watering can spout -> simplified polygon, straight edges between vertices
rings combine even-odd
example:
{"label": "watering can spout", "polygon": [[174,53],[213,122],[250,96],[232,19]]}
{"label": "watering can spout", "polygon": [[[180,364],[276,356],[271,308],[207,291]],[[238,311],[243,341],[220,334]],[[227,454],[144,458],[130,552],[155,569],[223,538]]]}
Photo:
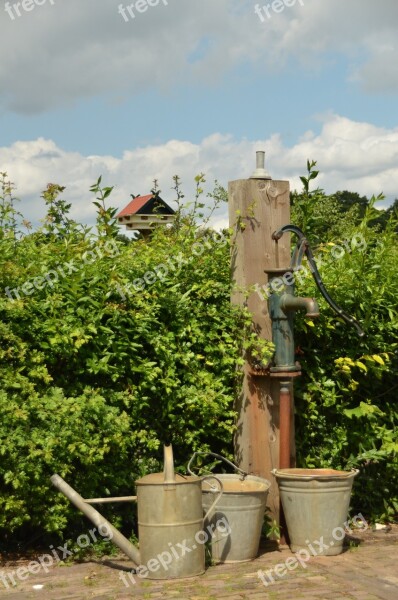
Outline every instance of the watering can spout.
{"label": "watering can spout", "polygon": [[172,445],[164,445],[164,484],[175,484],[175,476],[174,465]]}
{"label": "watering can spout", "polygon": [[141,556],[139,550],[109,522],[96,510],[91,506],[69,485],[59,475],[55,474],[50,479],[53,485],[69,499],[71,503],[75,505],[83,514],[95,524],[100,534],[107,538],[120,548],[138,567],[141,563]]}

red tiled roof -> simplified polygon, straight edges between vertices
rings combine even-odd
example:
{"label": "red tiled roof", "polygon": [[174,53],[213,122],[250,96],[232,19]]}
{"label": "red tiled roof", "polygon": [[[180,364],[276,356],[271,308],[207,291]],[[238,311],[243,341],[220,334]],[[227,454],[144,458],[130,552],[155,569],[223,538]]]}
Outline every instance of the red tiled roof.
{"label": "red tiled roof", "polygon": [[139,196],[130,201],[130,203],[115,217],[118,218],[130,215],[136,214],[149,200],[153,198],[153,193],[145,196]]}

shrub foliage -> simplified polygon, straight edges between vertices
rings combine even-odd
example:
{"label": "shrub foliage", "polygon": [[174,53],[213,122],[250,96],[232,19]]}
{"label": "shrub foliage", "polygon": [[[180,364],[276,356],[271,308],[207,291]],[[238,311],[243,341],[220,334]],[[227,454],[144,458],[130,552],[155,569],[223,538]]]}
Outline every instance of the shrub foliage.
{"label": "shrub foliage", "polygon": [[[149,241],[139,237],[132,242],[120,235],[114,219],[116,211],[106,205],[113,188],[94,185],[97,225],[95,232],[74,222],[69,215],[70,206],[62,200],[63,187],[50,184],[42,195],[47,212],[43,226],[35,232],[18,212],[12,186],[4,172],[1,176],[0,213],[0,384],[0,537],[8,547],[13,539],[35,539],[43,533],[81,532],[81,520],[67,500],[50,487],[49,476],[58,471],[85,497],[131,494],[134,481],[146,472],[161,469],[161,444],[172,441],[177,465],[185,465],[192,452],[200,448],[230,454],[234,424],[233,402],[237,370],[244,349],[252,345],[255,338],[249,329],[250,316],[230,306],[229,233],[219,234],[197,220],[203,218],[202,175],[197,177],[197,194],[192,207],[183,206],[178,177],[174,179],[179,206],[174,227],[157,229]],[[360,320],[367,334],[362,342],[321,302],[322,315],[316,326],[297,317],[297,343],[304,374],[296,386],[298,462],[303,466],[359,467],[362,473],[357,481],[356,504],[372,518],[391,518],[397,511],[397,360],[398,298],[396,217],[392,213],[383,231],[375,225],[374,199],[360,215],[353,206],[344,217],[335,198],[309,189],[315,165],[310,163],[302,194],[294,194],[293,219],[305,229],[315,246],[323,279],[336,301]],[[318,295],[310,276],[299,285],[298,293]],[[367,244],[363,253],[350,240],[359,232]],[[343,257],[336,259],[333,245],[348,241]],[[226,196],[218,184],[212,196],[216,207]],[[109,509],[108,516],[118,523],[120,509]],[[270,347],[255,350],[266,355]],[[123,523],[133,525],[131,514]]]}
{"label": "shrub foliage", "polygon": [[[293,219],[298,226],[306,226],[310,243],[314,244],[322,278],[330,294],[345,311],[357,318],[365,332],[365,337],[360,339],[354,329],[338,318],[320,296],[310,273],[298,283],[297,294],[317,296],[322,314],[316,323],[308,323],[302,317],[296,320],[296,341],[304,374],[296,383],[296,417],[298,460],[301,466],[316,467],[357,468],[361,471],[355,481],[354,505],[374,520],[388,520],[398,513],[398,435],[397,431],[398,357],[398,280],[396,274],[398,266],[397,213],[391,212],[383,229],[377,224],[383,211],[376,210],[375,205],[383,197],[371,198],[361,216],[355,204],[346,214],[337,211],[335,196],[328,196],[320,189],[309,192],[309,183],[314,177],[315,163],[308,163],[308,178],[303,177],[304,191],[294,198]],[[324,228],[329,218],[330,228]]]}
{"label": "shrub foliage", "polygon": [[0,271],[2,292],[0,299],[0,525],[4,537],[39,530],[61,532],[79,522],[76,512],[50,485],[49,476],[57,471],[85,497],[132,494],[134,480],[146,472],[161,469],[162,443],[173,442],[176,465],[185,465],[191,453],[201,447],[230,453],[234,418],[232,409],[236,359],[245,334],[247,317],[230,306],[229,237],[206,228],[198,228],[193,214],[201,211],[199,182],[195,207],[179,210],[175,228],[156,230],[149,242],[141,238],[129,243],[119,237],[114,221],[115,211],[104,204],[112,189],[93,185],[98,213],[96,234],[72,221],[68,216],[69,206],[60,199],[62,187],[50,185],[43,195],[48,210],[44,226],[37,232],[19,233],[12,188],[3,174]]}

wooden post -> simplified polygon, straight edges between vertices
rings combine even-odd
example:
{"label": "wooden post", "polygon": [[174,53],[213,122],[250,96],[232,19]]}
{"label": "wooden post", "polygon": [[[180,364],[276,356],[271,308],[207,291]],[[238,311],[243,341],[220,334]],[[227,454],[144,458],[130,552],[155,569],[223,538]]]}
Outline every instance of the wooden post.
{"label": "wooden post", "polygon": [[[261,338],[272,340],[271,326],[267,303],[261,296],[261,288],[267,284],[266,269],[288,267],[290,263],[290,236],[285,234],[279,242],[272,241],[272,233],[281,226],[290,223],[290,191],[289,182],[260,179],[249,179],[229,182],[229,204],[230,226],[234,231],[232,251],[232,275],[236,288],[231,301],[240,305],[246,303],[253,316],[253,325]],[[271,473],[272,469],[279,467],[279,401],[280,381],[266,376],[252,375],[250,365],[245,362],[242,389],[236,401],[235,408],[238,414],[237,431],[235,438],[235,459],[242,468],[252,474],[264,477],[272,483],[268,500],[271,517],[279,523],[279,497],[278,488]],[[252,285],[257,289],[246,299],[242,290],[247,290]],[[292,444],[292,455],[296,453]],[[291,438],[294,439],[294,427]],[[293,455],[291,464],[295,464]]]}

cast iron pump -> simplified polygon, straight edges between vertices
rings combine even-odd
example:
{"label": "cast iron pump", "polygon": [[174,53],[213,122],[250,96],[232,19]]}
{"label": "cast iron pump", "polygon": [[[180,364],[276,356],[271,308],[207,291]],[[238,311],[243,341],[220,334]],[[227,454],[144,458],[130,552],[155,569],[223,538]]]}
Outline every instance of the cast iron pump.
{"label": "cast iron pump", "polygon": [[[294,273],[301,269],[303,256],[307,257],[311,272],[318,288],[329,305],[346,323],[355,327],[359,336],[363,337],[364,333],[357,321],[349,315],[331,299],[325,288],[317,268],[312,251],[304,234],[298,227],[290,224],[282,227],[273,233],[272,238],[277,242],[285,232],[291,232],[297,236],[298,240],[292,255],[290,268],[268,270],[269,284],[272,292],[269,298],[269,310],[272,326],[272,337],[275,348],[274,360],[269,370],[269,375],[279,380],[280,391],[279,400],[279,469],[289,469],[291,465],[291,435],[292,413],[292,378],[301,375],[301,366],[295,362],[295,351],[293,325],[294,311],[302,309],[306,310],[306,318],[311,319],[319,317],[319,309],[317,301],[313,298],[298,297],[294,295]],[[286,530],[282,507],[281,518],[282,529]],[[284,533],[281,539],[288,540]]]}
{"label": "cast iron pump", "polygon": [[273,233],[272,237],[276,242],[288,231],[298,236],[298,240],[292,255],[290,268],[266,270],[272,292],[269,299],[269,309],[272,326],[272,335],[275,346],[274,364],[270,369],[270,374],[276,377],[284,375],[290,377],[300,374],[300,367],[295,361],[295,353],[293,329],[293,318],[295,310],[306,309],[306,318],[311,319],[319,317],[319,308],[316,299],[299,297],[294,295],[294,273],[302,268],[302,258],[306,256],[316,284],[322,295],[331,307],[346,323],[355,327],[359,336],[363,337],[364,333],[357,321],[347,313],[330,298],[323,283],[316,265],[315,260],[307,239],[302,231],[296,226],[290,224],[282,227]]}

